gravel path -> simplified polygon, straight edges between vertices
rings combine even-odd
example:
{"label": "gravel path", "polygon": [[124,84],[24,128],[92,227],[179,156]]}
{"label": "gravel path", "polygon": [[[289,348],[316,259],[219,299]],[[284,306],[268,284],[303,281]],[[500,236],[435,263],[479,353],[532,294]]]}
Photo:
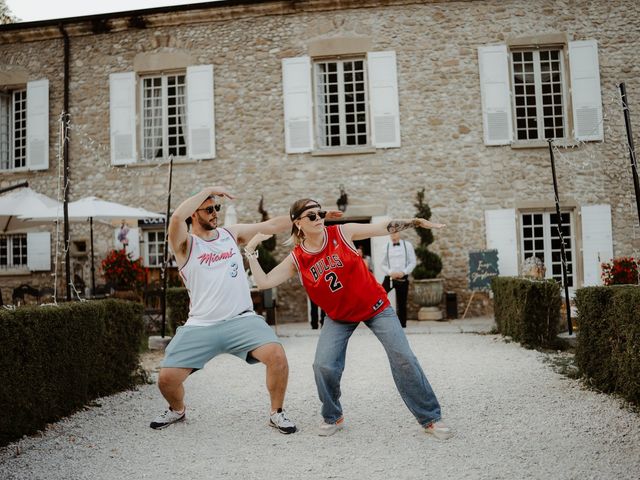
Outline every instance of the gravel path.
{"label": "gravel path", "polygon": [[40,435],[27,438],[0,451],[0,479],[24,479],[239,479],[438,479],[640,479],[640,416],[624,407],[618,399],[584,389],[579,382],[554,372],[545,354],[523,348],[494,335],[461,334],[458,327],[440,332],[425,326],[408,328],[409,340],[439,398],[446,421],[456,430],[456,438],[441,442],[422,432],[395,389],[382,347],[366,328],[360,327],[351,340],[343,383],[343,398],[347,427],[333,437],[318,437],[319,409],[311,367],[318,332],[287,325],[280,327],[291,369],[286,408],[301,430],[293,435],[282,435],[267,426],[267,398],[262,365],[250,367],[228,355],[216,359],[187,381],[188,420],[156,432],[147,423],[165,407],[155,385],[97,400],[96,405],[59,422]]}

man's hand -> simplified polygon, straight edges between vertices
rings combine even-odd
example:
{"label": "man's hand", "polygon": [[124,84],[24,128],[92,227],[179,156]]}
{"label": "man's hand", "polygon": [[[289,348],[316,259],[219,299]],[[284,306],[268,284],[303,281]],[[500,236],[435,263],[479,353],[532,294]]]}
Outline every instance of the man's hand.
{"label": "man's hand", "polygon": [[272,235],[269,235],[261,233],[257,233],[247,244],[245,250],[249,252],[254,252],[257,247],[260,243],[272,237]]}
{"label": "man's hand", "polygon": [[236,197],[227,190],[226,187],[218,186],[212,186],[207,189],[209,193],[209,196],[217,196],[226,197],[230,199],[235,199]]}
{"label": "man's hand", "polygon": [[339,219],[343,216],[343,212],[336,210],[327,210],[326,216],[325,218],[329,220],[334,220]]}
{"label": "man's hand", "polygon": [[434,229],[438,229],[445,228],[446,224],[437,223],[431,222],[428,220],[421,218],[416,218],[413,220],[414,226],[414,227],[418,228],[418,227],[427,229],[429,228]]}
{"label": "man's hand", "polygon": [[402,272],[391,272],[390,275],[391,278],[394,279],[401,279],[404,277],[404,273]]}

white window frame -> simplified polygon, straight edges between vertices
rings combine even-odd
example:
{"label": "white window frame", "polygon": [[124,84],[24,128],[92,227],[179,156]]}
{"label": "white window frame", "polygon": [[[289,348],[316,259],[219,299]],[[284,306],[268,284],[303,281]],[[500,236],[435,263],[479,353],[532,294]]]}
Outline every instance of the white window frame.
{"label": "white window frame", "polygon": [[[161,268],[164,257],[164,237],[165,233],[164,229],[146,229],[144,232],[144,241],[145,245],[144,252],[144,263],[146,267],[153,268]],[[152,244],[156,246],[158,250],[155,256],[158,257],[158,263],[151,264],[151,260],[150,247]],[[150,239],[150,233],[155,234],[157,238],[152,242]]]}
{"label": "white window frame", "polygon": [[[545,123],[543,96],[543,85],[540,54],[541,50],[546,52],[557,51],[560,70],[562,121],[563,137],[551,137],[555,140],[565,141],[570,138],[569,132],[567,91],[569,87],[564,58],[565,54],[565,48],[561,46],[548,46],[537,49],[513,49],[509,50],[510,72],[510,86],[512,102],[513,128],[514,143],[520,144],[530,142],[538,143],[547,140]],[[535,97],[535,107],[517,105],[515,60],[514,54],[532,54]],[[530,117],[526,114],[524,118],[517,115],[520,108],[536,108],[537,133],[538,137],[534,139],[524,138],[518,138],[518,120],[526,120]]]}
{"label": "white window frame", "polygon": [[[139,76],[140,122],[140,157],[142,162],[154,162],[167,160],[171,153],[169,149],[184,150],[184,154],[174,153],[174,159],[186,159],[188,154],[187,139],[188,134],[187,77],[186,71],[177,71],[173,72],[165,72]],[[161,105],[162,155],[159,157],[153,156],[148,158],[146,154],[147,150],[146,144],[147,138],[145,130],[145,114],[147,110],[145,108],[145,82],[148,80],[158,79],[159,78],[161,82]],[[178,146],[169,146],[169,97],[168,93],[169,87],[169,77],[182,77],[182,103],[174,105],[176,109],[182,104],[183,112],[182,134],[176,138],[183,138],[183,143]]]}
{"label": "white window frame", "polygon": [[[8,234],[0,236],[0,241],[6,241],[6,257],[4,258],[0,255],[0,270],[4,271],[9,270],[28,270],[28,238],[26,233],[22,233],[18,234]],[[14,264],[13,253],[14,243],[17,239],[21,239],[24,244],[24,250],[20,256],[24,259],[23,263],[18,264]]]}
{"label": "white window frame", "polygon": [[[370,147],[372,143],[369,107],[369,94],[367,56],[354,56],[343,58],[331,58],[313,59],[313,96],[315,100],[314,117],[316,126],[315,133],[315,143],[320,150],[343,149],[353,149]],[[362,77],[363,91],[358,93],[354,90],[353,94],[363,93],[364,97],[362,102],[354,102],[354,107],[359,103],[364,104],[364,112],[353,111],[353,116],[364,115],[364,121],[358,122],[356,117],[354,124],[357,132],[359,125],[364,124],[366,141],[362,143],[348,144],[347,139],[347,124],[346,118],[349,114],[346,110],[346,96],[350,94],[346,92],[344,64],[355,62],[362,62]],[[327,94],[321,91],[323,85],[319,77],[329,75],[325,72],[321,72],[321,64],[336,64],[336,70],[338,91],[334,93],[338,98],[338,112],[329,114],[322,111],[320,107],[325,103],[320,100]],[[323,131],[326,127],[326,117],[338,115],[339,135],[340,143],[336,145],[327,145],[330,135]],[[353,136],[358,140],[362,133],[356,132]]]}
{"label": "white window frame", "polygon": [[[545,278],[550,279],[555,279],[562,284],[562,268],[561,261],[553,261],[553,252],[560,254],[560,249],[553,250],[552,245],[552,237],[556,236],[557,228],[557,224],[551,222],[551,215],[555,215],[556,211],[549,209],[541,209],[539,210],[522,210],[518,212],[520,226],[519,230],[520,242],[520,261],[523,262],[526,258],[527,250],[525,250],[525,228],[533,228],[532,226],[524,224],[523,215],[542,215],[543,243],[544,264],[546,268]],[[569,224],[570,232],[570,236],[563,235],[565,242],[565,252],[570,252],[570,259],[567,259],[567,265],[571,267],[566,276],[571,278],[569,289],[571,293],[578,287],[578,274],[577,267],[578,263],[576,247],[576,212],[572,209],[561,210],[561,214],[570,214],[570,219]],[[558,274],[553,275],[553,265],[561,266]]]}
{"label": "white window frame", "polygon": [[[0,172],[5,172],[22,171],[27,170],[27,130],[26,126],[27,120],[27,88],[18,88],[0,94],[4,108],[2,108],[0,123],[0,128],[2,136],[6,136],[6,139],[0,138],[0,155],[6,155],[6,165],[0,157]],[[14,143],[20,139],[22,145],[18,148]],[[22,165],[18,166],[15,165],[18,159]],[[18,122],[24,123],[24,126],[17,125]],[[22,108],[18,109],[19,104],[22,104]],[[20,118],[16,117],[20,114]],[[17,151],[21,151],[20,155]]]}

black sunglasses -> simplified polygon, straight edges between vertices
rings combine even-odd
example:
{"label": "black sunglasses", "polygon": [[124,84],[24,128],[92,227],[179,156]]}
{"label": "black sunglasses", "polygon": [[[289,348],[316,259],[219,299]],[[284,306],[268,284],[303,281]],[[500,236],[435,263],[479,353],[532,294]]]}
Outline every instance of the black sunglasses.
{"label": "black sunglasses", "polygon": [[315,221],[318,217],[323,220],[326,216],[327,212],[322,210],[320,210],[316,212],[311,212],[304,216],[300,217],[300,219],[304,218],[308,218],[311,222]]}
{"label": "black sunglasses", "polygon": [[215,210],[216,212],[220,211],[221,205],[219,204],[214,204],[216,205],[211,205],[204,208],[198,209],[196,210],[199,211],[206,211],[210,216],[214,211]]}

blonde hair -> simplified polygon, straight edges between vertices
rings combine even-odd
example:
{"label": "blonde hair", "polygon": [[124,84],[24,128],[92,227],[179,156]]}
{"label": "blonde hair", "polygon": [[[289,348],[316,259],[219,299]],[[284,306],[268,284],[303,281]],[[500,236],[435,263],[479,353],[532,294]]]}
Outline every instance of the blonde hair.
{"label": "blonde hair", "polygon": [[[301,229],[296,226],[295,222],[306,209],[313,208],[321,208],[320,204],[316,201],[310,198],[304,198],[296,201],[291,205],[289,214],[292,222],[291,236],[284,243],[284,245],[300,245],[304,239],[304,234]],[[311,203],[313,205],[307,205]]]}

